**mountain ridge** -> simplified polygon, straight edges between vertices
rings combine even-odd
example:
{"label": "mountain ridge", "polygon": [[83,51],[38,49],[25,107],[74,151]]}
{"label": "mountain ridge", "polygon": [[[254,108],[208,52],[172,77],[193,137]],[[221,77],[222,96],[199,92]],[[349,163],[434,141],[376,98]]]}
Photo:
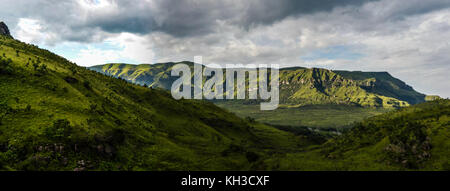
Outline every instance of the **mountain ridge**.
{"label": "mountain ridge", "polygon": [[[388,72],[362,72],[338,71],[316,68],[290,67],[280,69],[280,98],[281,104],[286,104],[292,106],[297,106],[313,104],[341,104],[356,105],[366,107],[376,107],[397,108],[419,103],[425,102],[425,95],[417,92],[411,87],[402,81],[393,77]],[[177,63],[169,62],[170,63],[147,64],[136,65],[124,64],[108,64],[89,67],[89,69],[115,77],[119,77],[137,84],[146,85],[153,87],[159,87],[165,89],[170,89],[172,83],[176,78],[170,77],[170,68]],[[187,64],[192,68],[194,63],[190,62],[178,62]]]}

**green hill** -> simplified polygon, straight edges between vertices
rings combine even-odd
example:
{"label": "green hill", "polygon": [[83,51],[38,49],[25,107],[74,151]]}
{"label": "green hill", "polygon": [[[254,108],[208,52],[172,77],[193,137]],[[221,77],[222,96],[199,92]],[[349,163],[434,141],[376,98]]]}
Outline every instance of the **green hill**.
{"label": "green hill", "polygon": [[258,168],[258,162],[273,152],[285,152],[297,149],[302,145],[308,145],[312,143],[306,136],[298,136],[264,125],[244,120],[208,102],[188,100],[176,101],[165,91],[138,86],[119,79],[103,75],[76,65],[57,55],[32,45],[26,44],[5,36],[0,37],[0,169],[7,170],[245,170]]}
{"label": "green hill", "polygon": [[414,104],[421,103],[425,101],[425,95],[417,92],[410,86],[404,82],[396,78],[392,77],[389,73],[385,72],[363,72],[357,71],[353,72],[343,71],[333,71],[347,79],[362,81],[361,87],[367,91],[376,94],[394,98],[404,101],[408,102],[410,104]]}
{"label": "green hill", "polygon": [[[280,104],[279,109],[272,111],[260,111],[258,102],[250,100],[240,101],[235,100],[213,101],[219,106],[235,113],[242,118],[248,117],[255,118],[257,121],[277,125],[305,126],[324,129],[348,127],[355,122],[398,108],[425,101],[425,95],[416,92],[409,86],[385,72],[363,72],[333,71],[324,69],[295,67],[296,68],[284,68],[280,70]],[[91,67],[89,69],[108,75],[124,79],[133,83],[166,89],[170,89],[173,82],[178,78],[170,76],[171,69],[176,63],[161,63],[152,65],[146,64],[139,65],[121,64],[109,64]],[[193,69],[193,62],[182,62],[189,65]]]}
{"label": "green hill", "polygon": [[319,147],[312,147],[308,150],[296,153],[289,153],[278,156],[264,162],[269,163],[274,169],[289,170],[404,170],[450,170],[450,100],[437,100],[430,102],[424,103],[394,111],[381,115],[370,118],[356,125],[341,136],[331,140]]}

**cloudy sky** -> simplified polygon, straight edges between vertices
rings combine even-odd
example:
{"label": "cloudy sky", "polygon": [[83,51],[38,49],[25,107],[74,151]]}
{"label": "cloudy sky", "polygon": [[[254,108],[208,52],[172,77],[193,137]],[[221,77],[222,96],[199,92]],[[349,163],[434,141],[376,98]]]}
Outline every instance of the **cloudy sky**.
{"label": "cloudy sky", "polygon": [[113,62],[122,62],[135,64],[190,60],[197,55],[202,55],[206,64],[265,64],[276,63],[287,66],[317,67],[340,70],[387,71],[411,85],[418,91],[428,94],[437,94],[444,97],[450,97],[449,83],[450,79],[450,0],[244,0],[115,0],[32,0],[0,0],[0,19],[6,22],[15,38],[27,42],[35,44],[55,52],[83,66],[88,66]]}

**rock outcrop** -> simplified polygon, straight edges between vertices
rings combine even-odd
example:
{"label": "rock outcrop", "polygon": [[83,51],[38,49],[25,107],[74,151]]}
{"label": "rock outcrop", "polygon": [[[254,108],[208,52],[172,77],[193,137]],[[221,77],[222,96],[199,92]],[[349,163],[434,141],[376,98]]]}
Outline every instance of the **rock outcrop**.
{"label": "rock outcrop", "polygon": [[12,37],[9,30],[7,26],[4,22],[0,22],[0,35],[11,37]]}

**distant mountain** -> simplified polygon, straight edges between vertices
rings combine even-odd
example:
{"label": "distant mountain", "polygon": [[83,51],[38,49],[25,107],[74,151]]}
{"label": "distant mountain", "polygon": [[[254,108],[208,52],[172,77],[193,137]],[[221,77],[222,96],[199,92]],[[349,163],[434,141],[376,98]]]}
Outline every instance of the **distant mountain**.
{"label": "distant mountain", "polygon": [[[297,68],[284,68],[280,70],[280,98],[281,104],[295,106],[325,104],[339,104],[369,107],[397,108],[419,103],[425,102],[425,95],[417,92],[411,87],[400,80],[393,77],[388,72],[361,72],[339,71],[333,71],[325,69],[295,67]],[[170,89],[172,82],[178,78],[170,76],[171,69],[176,63],[162,63],[153,65],[145,64],[140,65],[120,64],[109,64],[90,67],[90,69],[102,73],[127,80],[139,84],[166,89]],[[182,62],[187,64],[193,68],[193,63],[189,62]]]}

